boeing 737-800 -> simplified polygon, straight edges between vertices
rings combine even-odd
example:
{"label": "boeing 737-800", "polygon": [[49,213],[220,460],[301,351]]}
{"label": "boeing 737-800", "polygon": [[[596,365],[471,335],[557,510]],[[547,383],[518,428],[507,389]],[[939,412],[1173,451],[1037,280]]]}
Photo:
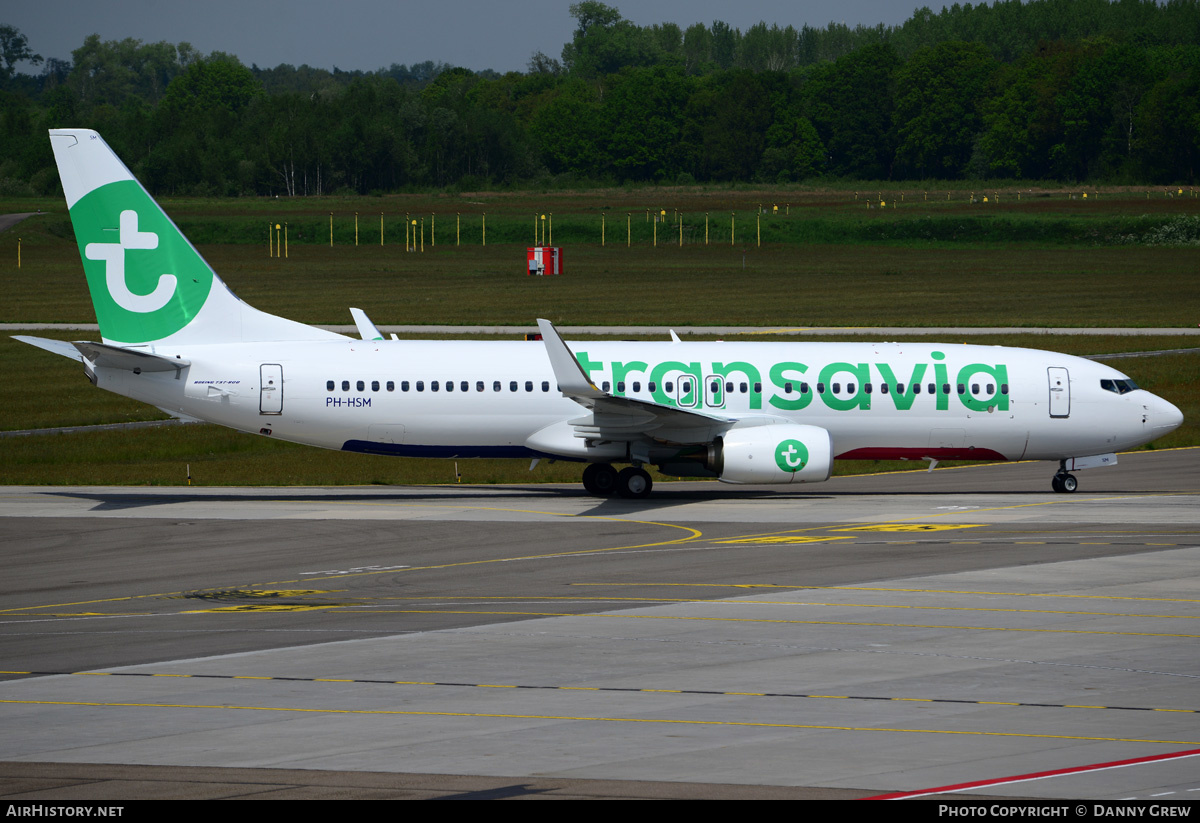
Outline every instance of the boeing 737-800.
{"label": "boeing 737-800", "polygon": [[17,339],[80,361],[94,385],[159,407],[173,415],[323,448],[386,455],[455,458],[490,457],[546,458],[584,462],[583,484],[592,494],[638,498],[650,493],[649,464],[671,475],[709,477],[740,484],[786,484],[825,481],[835,459],[994,460],[1044,459],[1060,461],[1051,485],[1057,492],[1075,491],[1074,470],[1116,464],[1116,453],[1152,441],[1181,425],[1181,411],[1106,365],[1047,351],[989,346],[894,343],[681,342],[675,334],[665,342],[564,342],[550,321],[538,320],[543,342],[386,341],[362,310],[352,309],[361,340],[262,313],[236,298],[95,131],[54,130],[49,133],[103,341],[69,343],[24,336]]}

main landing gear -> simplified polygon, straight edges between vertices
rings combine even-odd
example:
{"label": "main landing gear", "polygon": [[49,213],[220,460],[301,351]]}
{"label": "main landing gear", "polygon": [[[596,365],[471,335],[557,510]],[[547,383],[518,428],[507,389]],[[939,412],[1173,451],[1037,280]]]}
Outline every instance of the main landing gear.
{"label": "main landing gear", "polygon": [[618,472],[609,464],[589,464],[583,472],[582,481],[585,488],[592,495],[603,497],[615,495],[627,499],[641,499],[647,497],[652,489],[653,484],[650,476],[643,468],[630,466]]}
{"label": "main landing gear", "polygon": [[1075,492],[1078,486],[1078,482],[1075,476],[1066,471],[1065,465],[1061,464],[1059,470],[1052,479],[1052,489],[1058,493],[1071,493]]}

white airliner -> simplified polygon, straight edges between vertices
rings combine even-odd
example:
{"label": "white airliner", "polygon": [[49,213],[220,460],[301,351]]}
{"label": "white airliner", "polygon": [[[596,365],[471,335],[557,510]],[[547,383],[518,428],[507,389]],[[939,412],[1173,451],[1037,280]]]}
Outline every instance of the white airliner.
{"label": "white airliner", "polygon": [[56,130],[49,132],[104,342],[69,343],[24,336],[18,339],[81,362],[92,383],[187,419],[201,420],[264,436],[333,449],[394,456],[546,458],[584,462],[583,485],[593,494],[641,498],[652,488],[646,464],[672,475],[712,477],[738,484],[787,484],[826,481],[834,459],[1043,459],[1060,461],[1051,486],[1062,493],[1077,489],[1073,470],[1117,464],[1116,453],[1152,441],[1181,425],[1181,411],[1108,366],[1053,352],[1000,347],[906,343],[681,342],[672,331],[670,342],[564,342],[550,322],[539,319],[543,342],[386,341],[362,310],[351,309],[362,339],[351,338],[260,312],[236,298],[95,131]]}

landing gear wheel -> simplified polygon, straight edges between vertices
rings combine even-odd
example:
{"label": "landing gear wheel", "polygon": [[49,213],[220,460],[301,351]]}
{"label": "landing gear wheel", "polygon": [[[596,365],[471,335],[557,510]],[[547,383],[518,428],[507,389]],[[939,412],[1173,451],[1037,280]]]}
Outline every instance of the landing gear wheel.
{"label": "landing gear wheel", "polygon": [[629,467],[620,472],[617,478],[617,487],[619,496],[628,499],[641,499],[648,496],[652,488],[652,480],[648,473],[641,468]]}
{"label": "landing gear wheel", "polygon": [[618,480],[618,473],[610,464],[590,464],[585,469],[582,476],[582,481],[586,491],[593,495],[603,497],[611,496],[617,490]]}
{"label": "landing gear wheel", "polygon": [[1060,493],[1071,493],[1075,492],[1078,486],[1077,478],[1068,473],[1061,473],[1055,475],[1052,481],[1052,487],[1055,492]]}

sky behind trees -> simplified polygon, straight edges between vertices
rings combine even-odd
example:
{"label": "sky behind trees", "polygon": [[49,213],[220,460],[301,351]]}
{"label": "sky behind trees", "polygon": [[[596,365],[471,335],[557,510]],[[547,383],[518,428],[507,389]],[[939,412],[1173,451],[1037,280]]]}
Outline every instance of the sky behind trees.
{"label": "sky behind trees", "polygon": [[[268,68],[284,63],[333,69],[372,71],[395,63],[412,64],[430,60],[475,70],[523,71],[536,50],[558,59],[563,44],[570,41],[576,22],[569,12],[571,0],[522,0],[500,3],[490,0],[440,0],[436,2],[396,2],[392,0],[347,0],[341,3],[313,0],[210,0],[186,3],[163,3],[159,0],[56,0],[52,3],[14,3],[4,11],[0,21],[17,27],[28,39],[30,49],[46,58],[68,59],[89,34],[99,34],[103,41],[132,37],[147,42],[188,42],[201,52],[223,51],[237,56],[245,64]],[[835,21],[849,26],[903,23],[921,5],[938,12],[947,3],[911,0],[751,0],[613,0],[624,17],[641,26],[673,21],[682,27],[721,20],[744,32],[756,23],[820,27]],[[25,62],[16,69],[29,74],[39,70]]]}

